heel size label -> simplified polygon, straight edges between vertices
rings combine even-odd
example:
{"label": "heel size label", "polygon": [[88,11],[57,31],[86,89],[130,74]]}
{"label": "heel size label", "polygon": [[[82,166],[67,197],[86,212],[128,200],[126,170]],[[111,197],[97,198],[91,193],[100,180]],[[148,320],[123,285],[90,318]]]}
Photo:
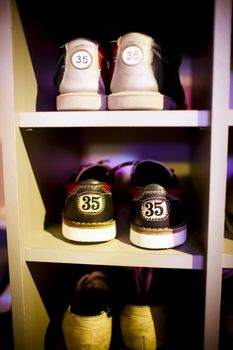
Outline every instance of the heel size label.
{"label": "heel size label", "polygon": [[140,47],[133,45],[125,47],[122,53],[122,61],[127,65],[133,66],[139,64],[141,61],[143,57],[143,52]]}
{"label": "heel size label", "polygon": [[93,60],[91,55],[88,51],[84,50],[77,50],[71,57],[71,62],[74,67],[78,69],[83,70],[89,68],[91,65]]}
{"label": "heel size label", "polygon": [[87,214],[97,214],[103,211],[105,204],[105,197],[98,194],[93,194],[89,193],[91,194],[83,194],[78,196],[77,199],[77,204],[78,208],[82,213]]}
{"label": "heel size label", "polygon": [[154,198],[156,199],[150,198],[152,199],[147,200],[142,203],[141,210],[142,215],[146,220],[155,221],[159,221],[164,220],[168,217],[169,213],[169,203],[166,199],[162,198]]}

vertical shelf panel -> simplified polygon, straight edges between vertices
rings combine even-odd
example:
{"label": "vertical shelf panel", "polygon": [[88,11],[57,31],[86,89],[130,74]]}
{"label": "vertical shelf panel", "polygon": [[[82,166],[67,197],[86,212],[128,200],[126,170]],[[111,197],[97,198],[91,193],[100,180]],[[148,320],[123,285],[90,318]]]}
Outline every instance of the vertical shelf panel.
{"label": "vertical shelf panel", "polygon": [[212,100],[211,146],[210,171],[210,195],[209,199],[208,248],[206,272],[206,293],[205,320],[204,349],[209,350],[217,350],[219,339],[220,311],[221,290],[222,274],[222,262],[223,240],[225,216],[224,214],[225,204],[225,196],[227,164],[228,130],[226,112],[229,101],[229,95],[225,92],[229,91],[229,77],[231,21],[231,0],[222,1],[216,0],[215,5],[214,26],[213,77]]}
{"label": "vertical shelf panel", "polygon": [[[1,60],[0,70],[1,98],[0,108],[1,116],[2,143],[4,170],[4,179],[7,233],[10,279],[12,302],[12,312],[15,350],[35,348],[35,338],[39,349],[43,347],[43,340],[45,329],[48,323],[48,317],[31,275],[24,257],[24,249],[26,238],[31,233],[27,231],[29,221],[34,219],[29,217],[29,202],[34,203],[34,209],[42,213],[43,207],[39,196],[30,165],[20,133],[16,116],[16,111],[22,110],[27,111],[35,111],[36,83],[31,62],[16,6],[14,1],[3,0],[0,4],[0,27],[1,33],[0,40],[1,50],[4,54]],[[33,199],[27,202],[27,196],[25,189]]]}

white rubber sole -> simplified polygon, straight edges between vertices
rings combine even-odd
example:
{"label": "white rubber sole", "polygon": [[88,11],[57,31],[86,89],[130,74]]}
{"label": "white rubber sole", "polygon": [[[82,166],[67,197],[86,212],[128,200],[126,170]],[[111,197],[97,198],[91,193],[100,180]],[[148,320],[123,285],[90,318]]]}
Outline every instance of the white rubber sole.
{"label": "white rubber sole", "polygon": [[62,226],[62,233],[64,237],[70,240],[78,242],[97,242],[108,241],[114,239],[116,236],[116,226],[115,221],[112,221],[108,224],[106,223],[102,225],[84,226],[70,226],[66,224],[63,221]]}
{"label": "white rubber sole", "polygon": [[176,103],[172,99],[157,92],[137,91],[128,91],[124,92],[113,93],[108,96],[108,110],[167,110],[176,109]]}
{"label": "white rubber sole", "polygon": [[186,226],[183,226],[179,228],[173,229],[175,230],[170,229],[162,230],[161,229],[155,230],[151,230],[146,232],[138,231],[131,225],[130,232],[130,241],[135,245],[143,248],[156,249],[161,249],[172,248],[178,246],[182,244],[186,241],[187,237],[187,233]]}
{"label": "white rubber sole", "polygon": [[66,111],[64,110],[71,111],[85,111],[83,110],[91,111],[106,110],[107,106],[107,96],[103,95],[100,95],[96,93],[67,93],[65,94],[61,94],[56,97],[56,107],[58,111]]}

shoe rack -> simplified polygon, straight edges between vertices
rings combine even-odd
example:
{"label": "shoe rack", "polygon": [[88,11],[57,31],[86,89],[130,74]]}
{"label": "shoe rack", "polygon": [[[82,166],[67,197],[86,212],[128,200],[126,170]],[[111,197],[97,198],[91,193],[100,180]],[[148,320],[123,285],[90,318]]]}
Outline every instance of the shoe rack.
{"label": "shoe rack", "polygon": [[[63,266],[99,265],[112,267],[137,266],[152,267],[177,271],[185,270],[190,276],[194,273],[198,274],[203,303],[200,307],[204,325],[198,328],[201,346],[192,349],[218,350],[219,336],[222,268],[233,268],[233,240],[224,236],[225,202],[227,172],[233,152],[228,144],[233,135],[233,113],[230,104],[232,89],[230,82],[232,46],[231,41],[232,19],[232,0],[199,1],[191,1],[188,9],[185,1],[170,2],[172,16],[169,17],[165,2],[150,3],[148,12],[145,5],[145,11],[135,9],[134,19],[136,13],[150,16],[146,24],[155,16],[152,28],[158,19],[168,16],[170,27],[161,21],[161,26],[171,35],[177,34],[176,41],[180,48],[183,59],[180,74],[188,106],[188,110],[162,111],[55,112],[54,104],[55,98],[52,81],[56,66],[56,46],[46,21],[33,21],[30,16],[22,18],[21,13],[23,6],[27,15],[28,2],[20,1],[20,8],[14,1],[2,0],[0,4],[0,41],[1,53],[0,76],[0,104],[4,183],[10,277],[15,350],[43,349],[46,330],[49,323],[51,306],[49,296],[51,281]],[[118,232],[116,239],[101,244],[81,245],[68,242],[63,239],[59,222],[56,218],[60,213],[62,188],[73,171],[84,161],[94,161],[108,158],[113,166],[123,161],[141,158],[154,158],[174,168],[185,189],[188,224],[188,239],[184,245],[169,250],[146,250],[133,246],[129,241],[127,211],[122,208],[119,212]],[[132,13],[122,14],[118,29],[131,31],[127,26],[132,18]],[[183,319],[178,336],[179,348],[184,348],[182,329],[189,319]],[[106,20],[107,27],[119,19],[116,8],[116,15]],[[188,285],[183,283],[182,294],[188,293]],[[34,1],[35,10],[44,3]],[[61,28],[59,33],[65,32],[65,25],[61,22]],[[53,12],[56,25],[56,7]],[[195,339],[189,339],[189,344],[195,343]],[[190,321],[194,317],[190,311]],[[196,301],[190,300],[190,306]]]}

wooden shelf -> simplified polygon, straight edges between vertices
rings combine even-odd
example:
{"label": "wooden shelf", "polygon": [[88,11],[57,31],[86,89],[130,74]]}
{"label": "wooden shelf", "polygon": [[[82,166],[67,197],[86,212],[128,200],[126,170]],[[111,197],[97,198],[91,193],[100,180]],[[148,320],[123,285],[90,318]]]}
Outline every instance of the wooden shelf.
{"label": "wooden shelf", "polygon": [[19,127],[24,128],[62,127],[145,127],[149,126],[158,127],[208,127],[210,124],[210,115],[209,111],[203,111],[191,110],[189,111],[181,110],[175,111],[104,111],[92,112],[88,111],[82,112],[36,112],[19,113],[18,117],[19,123]]}
{"label": "wooden shelf", "polygon": [[35,232],[31,240],[31,245],[27,244],[25,251],[25,257],[26,261],[43,262],[58,262],[79,264],[92,264],[122,266],[142,266],[168,268],[204,269],[204,259],[203,252],[195,240],[195,235],[193,235],[182,245],[174,249],[154,250],[145,249],[134,246],[129,240],[128,233],[119,234],[116,239],[107,242],[84,244],[86,243],[78,243],[66,240],[62,235],[60,225],[54,225],[47,230]]}

